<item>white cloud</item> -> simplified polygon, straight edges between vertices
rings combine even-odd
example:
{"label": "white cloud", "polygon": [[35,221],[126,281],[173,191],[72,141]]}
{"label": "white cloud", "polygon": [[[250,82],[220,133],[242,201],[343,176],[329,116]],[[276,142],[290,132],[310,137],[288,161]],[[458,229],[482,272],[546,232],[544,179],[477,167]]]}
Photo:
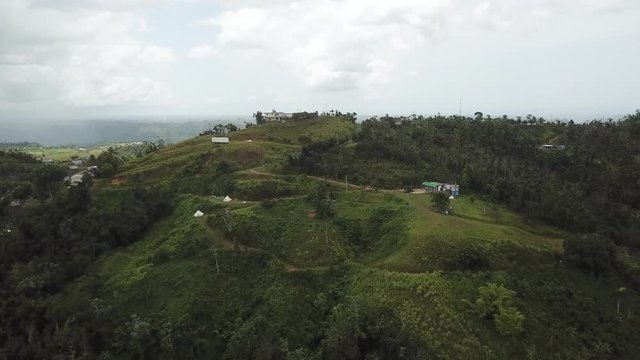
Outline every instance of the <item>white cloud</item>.
{"label": "white cloud", "polygon": [[15,101],[57,100],[67,105],[78,106],[98,106],[161,101],[168,96],[168,88],[153,78],[157,65],[173,61],[172,50],[142,43],[133,36],[145,29],[145,22],[143,18],[131,12],[114,12],[106,9],[112,7],[121,11],[127,6],[146,6],[158,2],[154,0],[136,0],[131,2],[120,0],[114,2],[94,0],[90,1],[29,2],[25,0],[10,0],[0,3],[0,60],[0,100]]}
{"label": "white cloud", "polygon": [[217,53],[213,46],[205,44],[199,45],[189,49],[186,55],[188,58],[197,59],[203,59],[210,58],[216,55]]}
{"label": "white cloud", "polygon": [[563,16],[581,14],[600,16],[637,7],[637,1],[631,0],[482,0],[474,2],[471,18],[475,24],[488,29],[503,31],[510,31],[516,28],[526,31],[537,26],[540,18],[556,15]]}
{"label": "white cloud", "polygon": [[484,1],[475,6],[473,13],[473,18],[476,23],[482,27],[495,30],[501,30],[503,31],[511,29],[515,20],[513,15],[514,9],[514,4],[517,8],[517,5],[509,1]]}
{"label": "white cloud", "polygon": [[[505,102],[516,92],[510,91],[526,80],[533,106],[542,106],[537,93],[543,93],[556,81],[567,84],[567,93],[592,94],[605,87],[631,104],[636,97],[630,85],[638,78],[637,66],[629,65],[638,55],[633,42],[640,30],[636,21],[640,0],[227,0],[0,0],[0,113],[42,114],[52,109],[63,114],[82,114],[148,111],[170,104],[172,111],[192,111],[209,96],[224,95],[224,101],[210,101],[218,111],[246,112],[246,107],[266,106],[270,101],[298,109],[328,103],[342,108],[363,106],[374,111],[392,105],[399,111],[413,102],[435,108],[452,105],[457,113],[457,99],[463,95],[469,104],[475,96],[478,108],[483,101]],[[77,108],[85,106],[119,106],[115,109]],[[179,58],[164,46],[171,46],[181,50]],[[503,85],[476,87],[473,83],[499,83]],[[577,86],[589,78],[594,87]],[[514,99],[525,105],[525,92]],[[607,52],[601,49],[611,43]]]}
{"label": "white cloud", "polygon": [[69,10],[84,9],[104,10],[115,11],[127,11],[150,7],[157,5],[169,3],[169,0],[30,0],[29,5],[35,8],[45,8]]}
{"label": "white cloud", "polygon": [[161,83],[152,79],[151,75],[147,73],[147,67],[154,64],[170,61],[174,58],[171,51],[160,47],[135,44],[111,45],[107,47],[94,44],[74,46],[72,50],[73,55],[67,65],[63,67],[61,75],[64,82],[62,100],[64,104],[79,106],[93,106],[116,105],[131,102],[143,103],[148,102],[158,102],[168,98],[168,89]]}
{"label": "white cloud", "polygon": [[215,21],[220,27],[217,44],[228,49],[258,51],[258,56],[277,60],[292,71],[309,87],[316,90],[329,91],[365,88],[390,82],[394,79],[394,58],[396,53],[410,51],[425,46],[442,27],[449,0],[435,0],[428,2],[421,0],[398,0],[391,2],[373,2],[366,0],[304,0],[298,2],[284,3],[280,1],[268,2],[242,2],[224,13]]}
{"label": "white cloud", "polygon": [[218,21],[217,18],[213,17],[210,17],[206,18],[197,20],[192,24],[196,26],[208,27],[212,26],[216,26],[218,25]]}

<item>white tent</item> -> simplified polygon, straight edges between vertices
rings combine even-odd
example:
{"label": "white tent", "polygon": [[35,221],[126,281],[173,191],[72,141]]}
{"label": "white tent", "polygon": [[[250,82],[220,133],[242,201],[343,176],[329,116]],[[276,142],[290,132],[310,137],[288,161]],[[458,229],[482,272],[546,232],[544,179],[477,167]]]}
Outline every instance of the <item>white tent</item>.
{"label": "white tent", "polygon": [[197,210],[194,215],[194,217],[198,218],[204,216],[204,213],[199,210]]}
{"label": "white tent", "polygon": [[223,201],[223,202],[227,203],[232,201],[232,199],[228,196],[226,196]]}

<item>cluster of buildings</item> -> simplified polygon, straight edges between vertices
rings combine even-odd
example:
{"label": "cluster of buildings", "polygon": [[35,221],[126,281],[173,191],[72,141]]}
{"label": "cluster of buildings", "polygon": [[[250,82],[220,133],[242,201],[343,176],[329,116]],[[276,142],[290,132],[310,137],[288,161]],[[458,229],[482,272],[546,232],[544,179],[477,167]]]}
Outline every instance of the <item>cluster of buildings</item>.
{"label": "cluster of buildings", "polygon": [[[83,182],[83,179],[85,175],[95,176],[96,171],[97,173],[98,167],[96,166],[89,166],[84,170],[74,174],[69,177],[65,178],[65,181],[69,181],[70,186],[76,186]],[[78,165],[74,165],[77,169],[78,169]]]}

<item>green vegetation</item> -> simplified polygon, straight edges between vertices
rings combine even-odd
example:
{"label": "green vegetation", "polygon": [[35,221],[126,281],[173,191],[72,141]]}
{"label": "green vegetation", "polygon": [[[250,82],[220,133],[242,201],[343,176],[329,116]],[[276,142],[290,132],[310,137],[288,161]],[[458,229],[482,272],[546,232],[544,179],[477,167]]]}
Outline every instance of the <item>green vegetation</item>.
{"label": "green vegetation", "polygon": [[262,140],[290,144],[295,144],[306,143],[319,140],[332,139],[342,139],[351,135],[357,126],[353,123],[345,120],[340,117],[330,116],[322,116],[317,118],[309,120],[301,120],[282,123],[267,123],[260,126],[251,127],[245,130],[231,135],[231,140]]}
{"label": "green vegetation", "polygon": [[[511,174],[500,172],[498,187],[470,160],[475,153],[481,162],[503,150],[489,148],[492,141],[465,138],[456,127],[472,126],[475,134],[493,134],[510,147],[508,160],[498,156],[484,165],[535,158],[532,168],[561,153],[538,153],[536,135],[562,138],[563,128],[556,124],[505,124],[469,119],[423,119],[392,126],[371,121],[360,128],[352,117],[306,115],[285,123],[269,123],[238,130],[220,126],[215,133],[230,131],[230,144],[212,144],[208,134],[168,147],[160,146],[122,163],[123,155],[112,149],[95,158],[101,176],[127,178],[126,184],[112,185],[108,179],[89,179],[76,187],[64,187],[58,169],[19,152],[0,152],[1,179],[0,251],[3,279],[0,319],[0,354],[7,358],[192,359],[605,359],[634,358],[639,350],[640,260],[632,233],[611,237],[576,228],[577,220],[550,221],[533,208],[557,208],[561,202],[582,202],[589,213],[597,213],[582,193],[583,185],[560,177],[566,170],[553,170],[572,197],[519,198],[504,195],[515,181],[522,181],[528,169],[515,166]],[[444,193],[420,194],[358,187],[411,188],[427,179],[444,181],[439,175],[461,179],[463,195],[451,200]],[[443,149],[452,135],[463,150],[442,162],[443,152],[421,154],[415,142],[421,135]],[[621,217],[638,210],[628,205],[617,210]],[[574,154],[560,160],[564,168],[573,166]],[[620,139],[637,155],[632,138]],[[417,149],[395,153],[394,147],[411,146]],[[20,207],[8,206],[15,198],[23,201]],[[588,124],[574,132],[584,132],[595,124]],[[371,135],[385,136],[377,143]],[[594,165],[592,179],[599,176]]]}
{"label": "green vegetation", "polygon": [[75,157],[82,158],[87,158],[91,156],[97,156],[107,149],[106,147],[88,148],[82,148],[82,149],[74,147],[43,147],[39,146],[33,147],[18,148],[21,151],[30,154],[39,159],[44,158],[49,158],[60,162],[67,161]]}

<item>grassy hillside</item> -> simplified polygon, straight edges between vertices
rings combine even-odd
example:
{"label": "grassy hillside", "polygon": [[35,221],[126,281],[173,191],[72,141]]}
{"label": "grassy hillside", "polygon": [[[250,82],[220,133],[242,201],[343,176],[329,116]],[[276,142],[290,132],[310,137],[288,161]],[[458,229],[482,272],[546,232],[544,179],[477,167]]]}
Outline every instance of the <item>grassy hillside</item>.
{"label": "grassy hillside", "polygon": [[[432,208],[430,194],[405,194],[398,191],[393,194],[409,203],[412,210],[408,217],[408,241],[404,246],[396,248],[397,252],[388,258],[382,260],[380,264],[386,268],[407,271],[414,271],[421,268],[419,263],[432,268],[435,264],[424,264],[424,259],[420,259],[418,254],[428,252],[432,262],[439,263],[438,256],[448,257],[446,251],[456,246],[463,246],[470,244],[481,246],[488,246],[500,242],[515,244],[525,247],[558,255],[562,250],[563,239],[570,235],[557,229],[541,224],[525,224],[520,217],[504,207],[485,203],[479,200],[471,201],[469,196],[462,196],[452,202],[453,213],[449,216],[443,216]],[[440,251],[436,256],[432,255]]]}
{"label": "grassy hillside", "polygon": [[277,170],[282,169],[287,163],[287,156],[300,150],[298,144],[301,138],[306,141],[328,139],[338,136],[343,137],[354,131],[356,125],[340,118],[334,117],[321,117],[313,120],[305,120],[288,123],[269,123],[234,132],[230,135],[231,143],[222,145],[211,143],[211,136],[202,136],[171,146],[144,158],[130,161],[125,167],[121,175],[130,176],[138,176],[148,181],[167,181],[181,176],[195,177],[205,177],[215,175],[215,166],[223,161],[229,163],[235,171],[259,167],[264,169]]}
{"label": "grassy hillside", "polygon": [[[85,316],[98,324],[95,339],[107,358],[159,358],[353,359],[360,358],[467,359],[563,359],[622,358],[634,355],[638,349],[636,317],[640,298],[634,290],[619,291],[626,284],[621,278],[607,275],[591,276],[562,263],[563,241],[573,235],[544,224],[527,221],[506,208],[465,195],[453,201],[450,216],[433,211],[429,194],[407,194],[397,191],[367,192],[344,187],[309,176],[282,174],[288,155],[300,151],[297,142],[348,134],[356,126],[337,118],[257,126],[232,134],[229,145],[212,145],[208,136],[195,138],[127,164],[123,174],[130,178],[129,184],[167,183],[179,194],[173,213],[153,227],[140,241],[102,256],[87,273],[50,300],[49,317],[56,319]],[[230,195],[234,200],[227,204],[209,195]],[[205,212],[205,217],[194,218],[196,209]],[[108,187],[100,191],[108,197]]]}
{"label": "grassy hillside", "polygon": [[326,116],[322,116],[316,119],[293,121],[282,123],[267,123],[262,125],[249,128],[232,134],[231,139],[236,141],[241,140],[264,140],[285,143],[292,143],[296,144],[339,137],[343,137],[354,131],[356,125],[339,117]]}

